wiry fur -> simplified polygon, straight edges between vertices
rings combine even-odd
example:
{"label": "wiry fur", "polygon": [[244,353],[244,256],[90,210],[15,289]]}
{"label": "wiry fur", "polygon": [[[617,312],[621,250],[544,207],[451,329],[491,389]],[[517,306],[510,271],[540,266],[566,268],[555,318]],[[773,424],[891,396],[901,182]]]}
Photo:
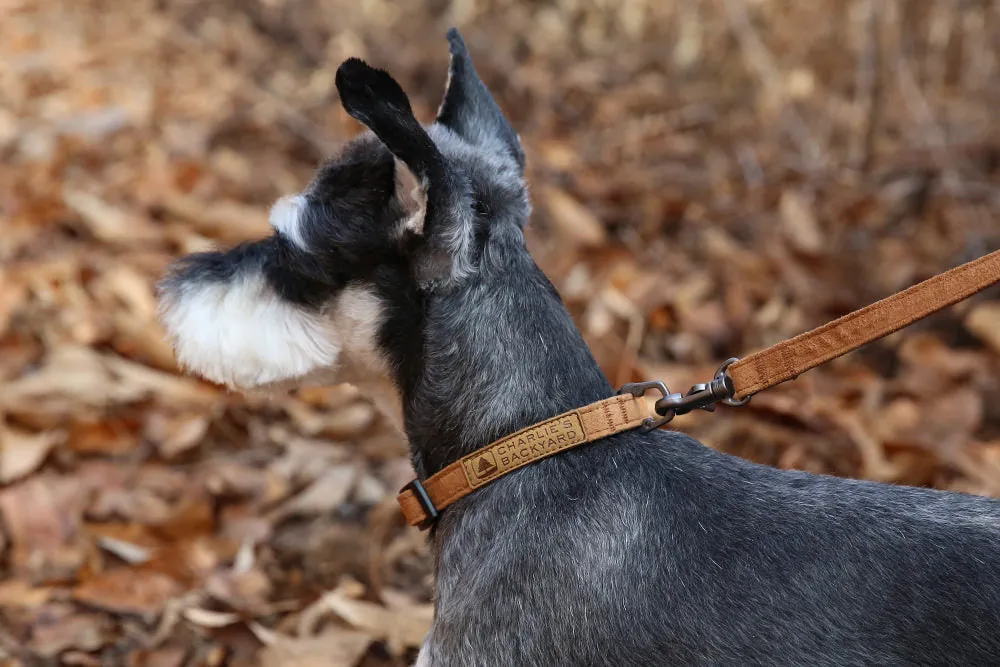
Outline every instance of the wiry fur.
{"label": "wiry fur", "polygon": [[[418,663],[423,667],[495,665],[1000,665],[1000,501],[980,497],[777,470],[717,452],[677,432],[619,434],[524,467],[450,506],[430,533],[437,562],[436,616]],[[181,355],[199,373],[254,383],[268,374],[294,376],[306,367],[325,364],[333,375],[359,365],[387,370],[399,392],[415,468],[422,478],[510,431],[613,394],[556,292],[528,254],[521,232],[529,213],[520,143],[477,76],[458,33],[451,31],[452,72],[437,121],[425,129],[414,120],[404,93],[387,75],[351,59],[337,73],[344,108],[372,128],[317,174],[293,229],[242,249],[188,258],[162,287],[167,319]],[[364,316],[350,335],[337,307],[349,285],[364,295]],[[414,180],[427,188],[422,226],[405,225],[416,209],[397,184]],[[258,350],[242,327],[266,326],[274,349]],[[313,349],[303,344],[299,330],[328,336]],[[397,159],[413,172],[414,179],[395,178]],[[226,305],[200,316],[206,300]],[[256,366],[236,372],[245,354]]]}
{"label": "wiry fur", "polygon": [[238,271],[219,279],[208,276],[196,283],[186,282],[193,276],[186,266],[177,267],[177,289],[165,291],[161,301],[161,318],[174,343],[175,352],[182,367],[193,369],[208,379],[232,387],[248,387],[265,385],[292,377],[302,376],[317,368],[333,365],[340,353],[342,333],[333,320],[280,298],[251,260]]}

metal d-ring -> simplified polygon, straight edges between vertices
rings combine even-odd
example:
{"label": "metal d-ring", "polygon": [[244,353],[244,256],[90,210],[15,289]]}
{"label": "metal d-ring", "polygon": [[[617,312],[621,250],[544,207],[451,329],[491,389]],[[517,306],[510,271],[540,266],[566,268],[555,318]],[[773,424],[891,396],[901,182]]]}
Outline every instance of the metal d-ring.
{"label": "metal d-ring", "polygon": [[715,379],[723,381],[730,396],[720,401],[722,404],[733,407],[740,407],[749,403],[752,396],[747,396],[738,400],[731,397],[736,392],[731,379],[726,372],[729,366],[738,361],[739,357],[732,357],[723,362],[715,374]]}

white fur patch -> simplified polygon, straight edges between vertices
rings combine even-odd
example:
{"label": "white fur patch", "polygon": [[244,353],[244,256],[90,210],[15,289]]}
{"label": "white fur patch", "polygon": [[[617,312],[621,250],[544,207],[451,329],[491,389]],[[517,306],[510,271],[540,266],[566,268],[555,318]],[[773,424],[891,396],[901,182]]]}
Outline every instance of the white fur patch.
{"label": "white fur patch", "polygon": [[174,345],[176,355],[181,366],[215,382],[234,388],[249,388],[304,375],[317,368],[334,366],[342,349],[341,336],[331,322],[316,314],[311,314],[279,298],[260,275],[244,275],[230,283],[192,283],[165,294],[161,306],[161,318]]}
{"label": "white fur patch", "polygon": [[308,250],[301,230],[301,214],[306,205],[305,198],[301,195],[282,196],[272,207],[269,214],[269,223],[274,229],[302,250]]}
{"label": "white fur patch", "polygon": [[356,285],[351,285],[342,290],[338,296],[332,315],[333,326],[340,334],[343,348],[352,365],[361,367],[368,371],[387,373],[388,369],[377,350],[377,334],[383,318],[383,307],[380,299],[373,291]]}
{"label": "white fur patch", "polygon": [[414,663],[413,667],[431,667],[430,651],[429,646],[429,640],[425,640],[420,649],[415,663]]}
{"label": "white fur patch", "polygon": [[173,286],[161,296],[160,315],[181,367],[207,379],[240,391],[280,392],[301,385],[351,383],[371,398],[379,410],[402,432],[402,410],[398,394],[388,379],[389,367],[378,350],[377,337],[384,315],[383,303],[371,289],[355,285],[347,287],[321,312],[311,312],[282,300],[259,274],[247,274],[230,283],[193,282]]}

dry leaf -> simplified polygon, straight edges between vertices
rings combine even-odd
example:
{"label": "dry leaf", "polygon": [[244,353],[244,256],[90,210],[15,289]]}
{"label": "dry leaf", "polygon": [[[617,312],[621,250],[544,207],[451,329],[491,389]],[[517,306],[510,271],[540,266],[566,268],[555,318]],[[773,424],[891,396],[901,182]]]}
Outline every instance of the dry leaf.
{"label": "dry leaf", "polygon": [[115,613],[134,614],[147,618],[154,617],[163,611],[165,606],[170,599],[178,596],[183,592],[180,585],[170,577],[152,570],[136,570],[128,568],[115,568],[92,578],[74,588],[72,592],[73,599],[83,604]]}
{"label": "dry leaf", "polygon": [[7,330],[11,318],[16,309],[21,306],[26,296],[27,292],[22,283],[18,282],[14,282],[12,277],[0,268],[0,338],[4,335]]}
{"label": "dry leaf", "polygon": [[7,428],[0,422],[0,484],[7,484],[33,472],[40,466],[51,450],[65,439],[65,434],[60,431],[33,434]]}
{"label": "dry leaf", "polygon": [[35,579],[64,579],[73,577],[83,561],[84,552],[80,540],[80,523],[84,488],[73,478],[46,475],[33,477],[0,490],[0,510],[13,546],[11,555],[14,572]]}
{"label": "dry leaf", "polygon": [[332,511],[338,507],[347,499],[351,492],[357,476],[357,468],[353,465],[339,465],[330,469],[303,491],[290,499],[274,510],[270,515],[273,521],[278,521],[295,515],[314,515]]}
{"label": "dry leaf", "polygon": [[152,553],[150,549],[122,540],[107,536],[102,536],[98,538],[98,545],[131,565],[138,565],[149,561]]}
{"label": "dry leaf", "polygon": [[183,614],[184,618],[194,624],[202,627],[215,628],[219,628],[234,624],[240,621],[240,615],[230,612],[219,612],[193,607],[184,609]]}
{"label": "dry leaf", "polygon": [[[429,620],[434,564],[425,534],[404,525],[394,495],[414,475],[406,443],[372,408],[391,395],[367,377],[339,376],[356,386],[300,387],[266,399],[225,391],[181,371],[155,312],[155,285],[178,256],[273,235],[267,220],[270,201],[306,187],[317,164],[360,128],[339,105],[328,105],[335,71],[313,62],[370,55],[371,34],[393,41],[386,68],[419,83],[441,67],[441,36],[430,13],[404,10],[402,3],[295,3],[273,0],[248,22],[240,3],[164,3],[154,13],[143,3],[74,3],[72,13],[53,0],[0,0],[0,147],[0,423],[31,439],[66,432],[68,441],[0,450],[0,565],[0,663],[151,666],[339,663],[368,667],[405,663],[404,649],[424,630],[399,628]],[[662,379],[676,392],[709,378],[725,356],[748,354],[997,246],[995,192],[998,124],[988,67],[965,67],[959,85],[926,85],[920,91],[951,139],[956,121],[986,140],[905,145],[928,125],[891,84],[876,92],[827,49],[809,48],[809,28],[839,12],[835,3],[754,2],[747,17],[758,48],[747,48],[726,10],[742,3],[619,3],[611,10],[590,2],[519,3],[515,12],[469,12],[488,70],[505,74],[499,96],[529,155],[526,181],[544,225],[527,224],[525,241],[579,323],[600,366],[614,381]],[[745,409],[688,414],[670,424],[721,450],[778,466],[1000,495],[1000,425],[996,302],[971,301],[759,396]],[[974,47],[971,64],[996,62],[1000,50],[989,20],[959,21],[957,35]],[[941,84],[941,49],[918,49],[898,63]],[[866,21],[828,21],[830,41],[864,46]],[[370,577],[370,587],[339,587],[332,610],[321,595],[347,576]],[[70,601],[73,587],[92,584],[99,607]],[[416,115],[431,118],[435,98],[414,90]],[[970,345],[950,329],[956,314],[982,345]],[[129,608],[162,615],[153,628],[127,616]],[[762,90],[764,104],[733,104],[741,92]],[[94,618],[102,619],[108,650],[95,649]],[[706,44],[740,42],[705,59]],[[650,65],[664,55],[685,74]],[[511,46],[510,34],[526,34],[527,44]]]}
{"label": "dry leaf", "polygon": [[182,667],[188,652],[185,648],[177,646],[171,646],[148,651],[144,650],[140,650],[135,653],[135,663],[134,667]]}
{"label": "dry leaf", "polygon": [[133,450],[139,443],[137,425],[134,421],[123,418],[107,418],[100,420],[87,419],[74,422],[70,428],[67,445],[68,448],[81,454],[92,455],[96,454],[115,455],[124,454]]}
{"label": "dry leaf", "polygon": [[264,573],[257,569],[251,569],[244,571],[235,571],[233,570],[212,572],[205,582],[205,591],[216,599],[237,610],[252,612],[263,608],[272,590],[271,582]]}
{"label": "dry leaf", "polygon": [[33,608],[48,602],[52,595],[52,589],[44,586],[35,587],[26,581],[18,579],[11,579],[0,582],[0,608],[8,607],[19,608]]}
{"label": "dry leaf", "polygon": [[408,647],[417,647],[422,645],[430,629],[433,618],[433,605],[423,605],[406,609],[389,610],[381,605],[354,599],[339,589],[323,596],[324,606],[337,615],[353,627],[365,631],[375,637],[386,640],[391,643]]}
{"label": "dry leaf", "polygon": [[599,246],[606,242],[606,231],[602,222],[587,208],[573,197],[564,191],[554,187],[545,187],[540,190],[540,197],[548,212],[553,225],[560,237],[566,241],[583,246]]}
{"label": "dry leaf", "polygon": [[968,330],[993,349],[995,353],[1000,354],[1000,301],[990,301],[976,305],[967,315],[965,319],[965,324]]}
{"label": "dry leaf", "polygon": [[161,203],[171,214],[190,222],[198,232],[227,244],[259,239],[271,234],[273,230],[268,223],[266,209],[242,205],[235,202],[205,202],[189,196],[173,193]]}
{"label": "dry leaf", "polygon": [[72,606],[60,603],[52,603],[37,611],[32,628],[31,650],[39,655],[51,658],[68,649],[77,649],[88,652],[97,650],[104,646],[107,640],[107,620],[99,615],[91,614],[77,613]]}
{"label": "dry leaf", "polygon": [[372,640],[367,633],[338,628],[330,628],[318,636],[301,638],[288,637],[260,631],[260,626],[256,626],[258,635],[267,637],[267,646],[261,652],[259,656],[261,667],[354,667],[367,650]]}
{"label": "dry leaf", "polygon": [[172,459],[197,446],[202,440],[207,432],[210,422],[209,418],[200,414],[178,415],[166,415],[159,413],[151,415],[146,425],[145,436],[155,443],[160,454],[165,459]]}
{"label": "dry leaf", "polygon": [[113,243],[134,244],[138,241],[148,241],[158,238],[158,233],[155,227],[147,221],[116,206],[110,204],[94,194],[67,189],[62,193],[65,204],[80,215],[81,220],[95,237],[100,240]]}
{"label": "dry leaf", "polygon": [[780,208],[783,230],[794,248],[800,252],[811,255],[819,254],[823,251],[824,239],[821,230],[814,214],[811,201],[802,194],[791,190],[786,190],[782,194],[780,201]]}

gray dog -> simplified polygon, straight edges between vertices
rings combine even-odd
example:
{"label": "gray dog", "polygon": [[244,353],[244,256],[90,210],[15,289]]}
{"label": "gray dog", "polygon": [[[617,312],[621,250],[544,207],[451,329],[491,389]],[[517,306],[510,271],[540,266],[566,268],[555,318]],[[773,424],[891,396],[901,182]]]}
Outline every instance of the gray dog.
{"label": "gray dog", "polygon": [[[980,497],[779,470],[725,455],[676,432],[630,432],[610,437],[524,467],[471,494],[446,510],[430,532],[437,565],[436,615],[417,664],[436,667],[492,665],[1000,665],[1000,502]],[[429,127],[419,124],[401,87],[386,73],[351,58],[338,69],[336,83],[347,112],[370,128],[320,169],[303,193],[280,200],[272,209],[273,236],[225,251],[190,255],[179,262],[160,286],[163,317],[182,365],[204,377],[239,389],[379,374],[394,383],[415,469],[423,480],[458,458],[535,422],[614,394],[552,285],[528,255],[522,232],[530,213],[520,140],[476,72],[459,32],[452,29],[450,78],[437,118]]]}

